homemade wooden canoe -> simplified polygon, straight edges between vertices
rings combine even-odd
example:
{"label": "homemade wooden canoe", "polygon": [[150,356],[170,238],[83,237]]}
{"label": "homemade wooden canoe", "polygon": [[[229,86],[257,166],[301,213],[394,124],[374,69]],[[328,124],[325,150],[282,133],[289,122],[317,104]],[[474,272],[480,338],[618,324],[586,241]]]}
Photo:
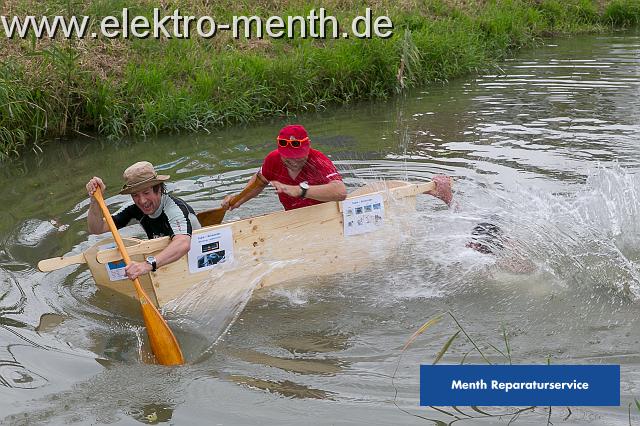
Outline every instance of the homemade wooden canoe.
{"label": "homemade wooden canoe", "polygon": [[[381,181],[369,184],[351,193],[345,201],[325,203],[289,211],[280,211],[265,215],[202,228],[193,233],[191,250],[188,255],[141,278],[142,286],[153,301],[160,307],[194,289],[194,285],[206,285],[206,291],[223,292],[239,281],[255,280],[258,288],[285,282],[333,274],[359,271],[371,262],[375,261],[390,248],[384,245],[398,236],[398,226],[415,207],[416,196],[435,189],[435,182],[415,184],[399,181]],[[123,260],[117,250],[104,247],[110,240],[104,240],[79,255],[42,261],[39,265],[40,270],[53,270],[45,262],[54,260],[65,264],[87,263],[97,285],[135,299],[134,288],[130,281],[117,276]],[[169,244],[169,237],[150,240],[124,239],[132,260],[142,261],[146,256],[156,254]]]}

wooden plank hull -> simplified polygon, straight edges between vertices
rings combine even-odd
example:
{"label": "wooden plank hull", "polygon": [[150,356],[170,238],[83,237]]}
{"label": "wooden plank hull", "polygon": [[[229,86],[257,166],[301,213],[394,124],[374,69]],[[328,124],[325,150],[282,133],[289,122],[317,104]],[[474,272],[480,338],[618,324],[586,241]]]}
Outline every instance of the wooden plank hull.
{"label": "wooden plank hull", "polygon": [[[160,307],[192,290],[194,285],[208,283],[207,291],[223,292],[239,281],[255,280],[258,288],[301,279],[361,270],[379,257],[398,236],[397,227],[405,212],[415,210],[415,196],[435,188],[433,183],[413,184],[397,181],[370,184],[352,193],[350,197],[379,194],[383,197],[385,214],[384,225],[372,233],[352,236],[344,236],[342,203],[330,202],[290,211],[281,211],[261,216],[203,228],[194,232],[193,237],[223,229],[230,229],[233,241],[233,260],[209,270],[191,272],[187,256],[150,274],[145,286],[147,291],[151,289]],[[104,272],[106,262],[120,258],[116,250],[96,250],[87,255],[88,263],[97,284],[128,296],[135,297],[133,286],[124,281],[110,281]],[[170,241],[166,237],[142,242],[128,248],[130,255],[138,259],[161,251]],[[374,241],[377,248],[372,247]]]}

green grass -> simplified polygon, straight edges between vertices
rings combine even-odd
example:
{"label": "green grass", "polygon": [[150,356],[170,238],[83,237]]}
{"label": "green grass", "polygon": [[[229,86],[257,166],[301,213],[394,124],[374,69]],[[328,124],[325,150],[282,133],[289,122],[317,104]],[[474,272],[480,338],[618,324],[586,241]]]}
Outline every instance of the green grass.
{"label": "green grass", "polygon": [[[483,1],[407,0],[400,2],[380,0],[373,9],[374,15],[389,15],[395,25],[393,38],[362,40],[353,38],[334,40],[293,39],[235,40],[225,33],[211,39],[165,40],[0,40],[0,48],[7,52],[0,64],[0,160],[14,157],[47,141],[84,135],[91,135],[117,140],[127,136],[149,136],[161,133],[194,132],[275,116],[281,116],[364,99],[383,99],[410,87],[438,82],[487,69],[518,49],[537,44],[543,37],[637,26],[640,20],[640,6],[637,0],[614,0],[602,5],[594,0],[505,0]],[[220,22],[229,22],[233,14],[280,15],[306,15],[312,7],[299,0],[249,5],[226,2],[190,1],[168,2],[165,13],[170,13],[179,5],[183,14],[212,15]],[[73,0],[47,0],[37,3],[12,2],[12,14],[87,15],[97,18],[112,14],[118,15],[127,2],[107,0],[86,3]],[[328,0],[323,6],[342,23],[365,10],[359,2]],[[150,16],[156,3],[144,0],[137,3],[130,13]],[[0,11],[5,14],[7,6],[0,2]]]}
{"label": "green grass", "polygon": [[602,17],[602,18],[605,23],[614,27],[632,27],[637,26],[640,22],[640,3],[636,0],[614,0],[609,3],[606,8]]}
{"label": "green grass", "polygon": [[30,89],[20,81],[21,71],[18,67],[8,64],[3,64],[0,69],[0,160],[12,155],[17,156],[26,146],[37,150],[48,129],[48,111],[40,105],[50,106],[53,102],[46,94],[36,88]]}

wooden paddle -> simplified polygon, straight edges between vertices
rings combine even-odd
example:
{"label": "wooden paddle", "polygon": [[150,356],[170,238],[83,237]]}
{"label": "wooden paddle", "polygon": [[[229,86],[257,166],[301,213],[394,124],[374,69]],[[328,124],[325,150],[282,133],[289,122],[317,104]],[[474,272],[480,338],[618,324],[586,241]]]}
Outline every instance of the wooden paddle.
{"label": "wooden paddle", "polygon": [[[200,223],[203,227],[207,226],[216,225],[221,223],[228,208],[226,207],[218,207],[220,208],[211,209],[203,211],[197,214],[197,217]],[[230,199],[229,205],[233,205],[235,204],[247,195],[260,187],[264,187],[266,185],[257,177],[251,181],[247,187],[242,190],[239,194],[237,194]]]}
{"label": "wooden paddle", "polygon": [[[163,365],[179,365],[184,364],[184,359],[178,343],[176,339],[168,325],[143,289],[137,277],[133,282],[141,305],[142,314],[146,327],[152,351],[159,363]],[[100,188],[97,188],[93,195],[99,205],[120,252],[127,265],[131,264],[131,260],[104,200]]]}
{"label": "wooden paddle", "polygon": [[68,266],[75,264],[82,264],[87,262],[84,256],[84,252],[79,254],[73,255],[65,257],[57,257],[43,260],[39,261],[37,267],[42,272],[49,272]]}

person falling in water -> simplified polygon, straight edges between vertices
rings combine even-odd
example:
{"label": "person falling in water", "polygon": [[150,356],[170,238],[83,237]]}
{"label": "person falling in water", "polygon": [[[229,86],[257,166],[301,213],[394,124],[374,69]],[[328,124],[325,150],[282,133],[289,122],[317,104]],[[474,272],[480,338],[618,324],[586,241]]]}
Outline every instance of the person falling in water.
{"label": "person falling in water", "polygon": [[492,223],[484,222],[476,225],[471,232],[472,238],[465,246],[481,253],[496,256],[496,266],[505,271],[518,274],[527,274],[533,272],[536,268],[535,264],[521,254],[513,242],[509,241],[504,235],[500,227]]}

